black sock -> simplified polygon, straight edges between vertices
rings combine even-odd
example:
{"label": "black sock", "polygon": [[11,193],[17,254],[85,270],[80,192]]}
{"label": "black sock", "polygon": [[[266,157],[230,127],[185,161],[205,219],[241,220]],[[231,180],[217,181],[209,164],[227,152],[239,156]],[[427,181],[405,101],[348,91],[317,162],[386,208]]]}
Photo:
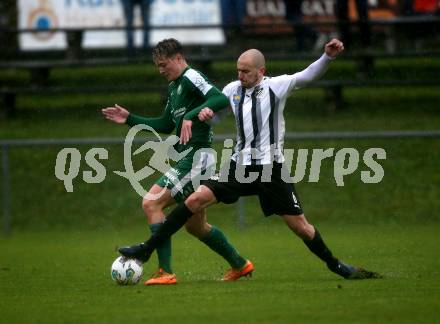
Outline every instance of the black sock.
{"label": "black sock", "polygon": [[303,240],[306,245],[309,249],[312,252],[328,265],[329,267],[336,265],[338,261],[337,258],[335,258],[330,250],[326,245],[323,240],[318,230],[315,227],[315,234],[312,240]]}
{"label": "black sock", "polygon": [[156,248],[159,245],[165,240],[170,237],[182,227],[183,227],[186,222],[193,214],[193,212],[187,208],[187,207],[184,203],[180,203],[175,209],[173,209],[164,222],[160,227],[150,238],[150,239],[144,242],[145,250],[148,259]]}

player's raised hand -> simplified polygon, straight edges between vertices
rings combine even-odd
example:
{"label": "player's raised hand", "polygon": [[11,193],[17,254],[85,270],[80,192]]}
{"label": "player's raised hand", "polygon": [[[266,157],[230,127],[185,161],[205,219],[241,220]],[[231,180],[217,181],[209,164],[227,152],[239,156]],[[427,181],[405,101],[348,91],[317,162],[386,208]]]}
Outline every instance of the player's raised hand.
{"label": "player's raised hand", "polygon": [[110,120],[116,123],[123,124],[125,123],[129,114],[129,112],[124,108],[116,104],[115,105],[114,107],[109,107],[102,109],[102,112],[106,119]]}
{"label": "player's raised hand", "polygon": [[180,135],[180,139],[179,143],[182,144],[186,144],[191,139],[192,135],[192,129],[191,131],[192,125],[192,121],[190,120],[186,120],[184,119],[182,123],[181,131]]}
{"label": "player's raised hand", "polygon": [[340,40],[336,39],[333,39],[325,45],[325,53],[332,58],[336,58],[344,49],[344,45]]}
{"label": "player's raised hand", "polygon": [[203,122],[204,121],[211,120],[213,118],[214,114],[214,113],[210,108],[206,107],[199,112],[198,116],[199,120]]}

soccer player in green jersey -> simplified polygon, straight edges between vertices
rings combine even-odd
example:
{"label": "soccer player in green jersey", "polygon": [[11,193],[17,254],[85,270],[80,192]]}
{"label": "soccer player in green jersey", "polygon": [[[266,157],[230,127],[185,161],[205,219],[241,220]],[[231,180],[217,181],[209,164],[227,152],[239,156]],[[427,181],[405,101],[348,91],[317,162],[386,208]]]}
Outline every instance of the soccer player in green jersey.
{"label": "soccer player in green jersey", "polygon": [[[158,230],[165,218],[163,209],[176,202],[183,202],[187,196],[194,191],[191,180],[194,175],[191,171],[194,165],[201,166],[201,170],[214,159],[209,154],[195,155],[196,151],[201,148],[210,148],[212,141],[212,132],[211,127],[208,123],[199,120],[198,115],[203,108],[209,107],[214,113],[228,105],[228,100],[217,87],[211,84],[203,74],[189,66],[186,62],[181,44],[176,39],[165,39],[157,44],[153,49],[153,60],[159,71],[169,82],[167,104],[164,112],[160,117],[148,118],[138,116],[117,105],[101,110],[106,118],[114,122],[131,126],[140,125],[146,125],[161,133],[169,134],[175,129],[180,140],[176,148],[176,152],[183,152],[191,148],[188,154],[156,181],[142,201],[142,208],[147,217],[152,234]],[[232,266],[226,273],[223,280],[235,280],[252,272],[254,267],[251,262],[243,258],[228,241],[223,233],[217,228],[207,223],[205,211],[203,210],[185,224],[187,231],[198,238],[210,248],[221,256]],[[144,285],[173,284],[177,282],[176,277],[171,268],[171,239],[167,239],[158,246],[157,250],[159,265],[159,269],[150,279],[146,281]],[[150,198],[156,195],[156,199]]]}

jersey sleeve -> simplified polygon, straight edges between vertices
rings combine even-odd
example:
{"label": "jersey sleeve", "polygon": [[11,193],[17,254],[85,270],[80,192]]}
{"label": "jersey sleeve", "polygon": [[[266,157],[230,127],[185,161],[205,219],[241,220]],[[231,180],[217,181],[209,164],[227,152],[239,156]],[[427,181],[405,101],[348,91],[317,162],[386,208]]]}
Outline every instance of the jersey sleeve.
{"label": "jersey sleeve", "polygon": [[194,91],[199,91],[205,100],[202,104],[196,107],[184,115],[184,120],[193,120],[197,119],[199,113],[203,108],[207,107],[216,112],[228,106],[228,100],[224,94],[217,88],[208,82],[209,81],[198,72],[192,69],[190,69],[185,75],[189,82],[196,90]]}
{"label": "jersey sleeve", "polygon": [[296,88],[296,79],[295,75],[289,75],[285,74],[279,76],[273,77],[269,79],[271,89],[274,91],[277,96],[278,97],[282,97],[287,95]]}
{"label": "jersey sleeve", "polygon": [[222,89],[222,93],[227,97],[230,98],[230,97],[233,93],[237,86],[238,81],[233,81],[228,84]]}
{"label": "jersey sleeve", "polygon": [[189,83],[204,95],[205,95],[214,87],[202,74],[195,70],[191,68],[185,72],[184,76]]}
{"label": "jersey sleeve", "polygon": [[318,79],[327,71],[329,64],[332,59],[328,55],[324,53],[320,58],[311,64],[305,69],[292,75],[287,75],[287,74],[271,78],[270,81],[271,87],[276,94],[281,97],[290,94],[290,92],[296,89],[299,89],[306,86],[310,83]]}
{"label": "jersey sleeve", "polygon": [[126,124],[130,126],[130,127],[141,124],[149,126],[156,131],[160,133],[170,134],[174,129],[175,125],[172,119],[169,106],[169,102],[168,100],[164,113],[160,117],[152,118],[148,118],[137,115],[130,113],[126,120]]}
{"label": "jersey sleeve", "polygon": [[318,79],[328,70],[329,64],[333,59],[329,57],[325,52],[320,58],[311,64],[305,69],[301,71],[294,74],[296,81],[295,89],[301,88]]}

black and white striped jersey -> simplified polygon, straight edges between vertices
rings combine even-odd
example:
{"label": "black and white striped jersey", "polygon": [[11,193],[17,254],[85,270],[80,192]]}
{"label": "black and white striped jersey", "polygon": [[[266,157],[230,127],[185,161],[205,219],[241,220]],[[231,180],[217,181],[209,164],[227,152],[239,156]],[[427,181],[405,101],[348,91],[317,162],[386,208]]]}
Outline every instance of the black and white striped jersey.
{"label": "black and white striped jersey", "polygon": [[234,81],[224,87],[223,92],[228,98],[235,117],[237,132],[236,144],[232,159],[243,165],[262,165],[274,162],[284,163],[283,151],[285,130],[285,122],[283,113],[287,97],[296,89],[301,88],[322,75],[326,69],[330,58],[324,54],[321,58],[316,61],[303,71],[290,75],[284,75],[273,77],[263,77],[262,81],[254,87],[247,89],[241,86],[240,81]]}
{"label": "black and white striped jersey", "polygon": [[283,75],[276,77],[264,77],[260,84],[252,88],[247,89],[241,86],[240,81],[236,81],[229,84],[223,89],[223,93],[228,97],[236,120],[237,136],[235,149],[232,158],[236,162],[242,159],[242,164],[246,165],[257,164],[270,164],[274,161],[282,163],[284,161],[282,152],[283,150],[285,127],[283,112],[286,99],[295,86],[295,78],[291,75]]}

